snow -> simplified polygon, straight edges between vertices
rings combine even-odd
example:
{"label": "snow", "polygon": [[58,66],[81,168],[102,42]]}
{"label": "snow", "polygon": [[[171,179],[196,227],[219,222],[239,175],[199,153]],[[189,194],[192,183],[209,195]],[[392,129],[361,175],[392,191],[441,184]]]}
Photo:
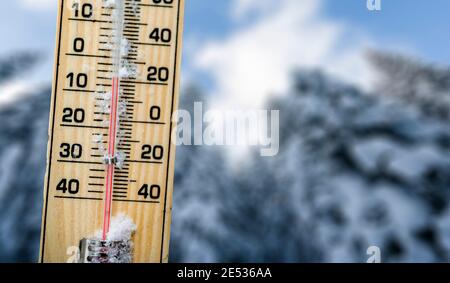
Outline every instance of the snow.
{"label": "snow", "polygon": [[18,81],[16,82],[12,82],[0,85],[0,107],[6,107],[25,98],[30,94],[28,90],[30,89],[30,84],[23,82]]}
{"label": "snow", "polygon": [[103,6],[106,7],[115,7],[116,3],[116,0],[103,0]]}
{"label": "snow", "polygon": [[2,156],[2,161],[0,164],[0,203],[6,201],[5,197],[8,192],[4,189],[10,186],[15,177],[14,172],[14,166],[10,166],[21,156],[21,150],[20,146],[11,146],[7,152]]}
{"label": "snow", "polygon": [[[433,146],[426,145],[424,146],[417,146],[413,148],[405,149],[399,149],[393,154],[392,159],[388,166],[390,170],[391,170],[397,174],[404,177],[404,178],[413,179],[426,173],[426,171],[436,163],[440,163],[445,166],[450,166],[450,158],[447,154],[447,152],[443,152]],[[420,162],[416,161],[420,160]]]}
{"label": "snow", "polygon": [[[111,219],[110,231],[107,234],[106,241],[103,241],[102,236],[102,230],[98,231],[93,239],[89,239],[85,240],[87,245],[84,257],[86,257],[85,261],[92,263],[131,263],[133,256],[133,244],[132,237],[137,228],[137,226],[133,223],[132,219],[124,214],[119,214]],[[107,254],[107,256],[98,256],[98,254]]]}
{"label": "snow", "polygon": [[[133,223],[132,219],[124,214],[119,214],[111,219],[110,231],[107,234],[107,241],[122,241],[126,242],[131,241],[132,236],[138,227]],[[96,238],[101,238],[102,231],[98,231],[96,234]]]}
{"label": "snow", "polygon": [[[244,162],[232,162],[221,148],[189,146],[177,148],[170,254],[170,261],[207,262],[367,262],[367,247],[380,247],[382,262],[446,262],[450,256],[450,106],[446,102],[450,96],[450,84],[446,84],[448,72],[432,67],[413,67],[403,68],[421,70],[412,74],[401,72],[389,85],[396,87],[369,94],[356,87],[340,83],[318,71],[299,71],[293,77],[292,89],[271,101],[268,108],[280,110],[280,154],[274,158],[262,159],[257,152],[249,152]],[[50,89],[36,95],[21,99],[19,103],[4,105],[0,110],[0,188],[0,261],[35,261],[38,251],[43,179],[45,172],[45,159]],[[114,221],[110,239],[132,239],[133,224],[124,216]],[[193,101],[208,101],[214,97],[190,87],[180,96],[182,109],[192,109]],[[408,81],[409,77],[421,78],[421,84]],[[396,60],[396,64],[406,64]]]}

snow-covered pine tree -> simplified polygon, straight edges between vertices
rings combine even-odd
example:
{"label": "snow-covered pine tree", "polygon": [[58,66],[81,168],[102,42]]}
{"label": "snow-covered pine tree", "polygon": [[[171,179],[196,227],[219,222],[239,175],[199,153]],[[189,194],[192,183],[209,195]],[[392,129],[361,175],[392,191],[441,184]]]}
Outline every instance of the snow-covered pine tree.
{"label": "snow-covered pine tree", "polygon": [[[175,261],[366,261],[366,248],[375,244],[381,248],[383,261],[447,261],[450,256],[450,169],[450,129],[446,115],[428,109],[425,105],[444,105],[447,92],[445,69],[428,65],[425,72],[412,70],[424,68],[410,59],[410,66],[398,71],[379,70],[388,74],[380,86],[399,85],[392,91],[384,87],[372,95],[329,78],[319,72],[298,72],[295,76],[293,88],[284,96],[270,101],[270,108],[281,110],[281,139],[280,154],[274,158],[261,158],[257,152],[250,153],[245,163],[231,163],[224,152],[215,147],[179,147],[177,154],[176,181],[174,195],[171,255]],[[0,246],[0,261],[34,261],[37,257],[41,212],[50,90],[46,89],[10,104],[0,107]],[[182,93],[182,108],[192,107],[192,101],[206,100],[206,96],[193,88]],[[1,82],[9,81],[13,76],[7,63],[0,66]],[[385,66],[399,66],[396,57],[383,56]],[[427,88],[416,82],[425,81]],[[422,103],[425,96],[427,103]]]}
{"label": "snow-covered pine tree", "polygon": [[450,120],[450,68],[447,66],[438,66],[420,61],[403,55],[373,51],[369,51],[367,57],[378,72],[379,79],[375,93],[389,97],[395,97],[401,99],[406,103],[415,105],[428,116],[433,117],[438,117],[446,120]]}
{"label": "snow-covered pine tree", "polygon": [[[50,101],[50,88],[29,90],[29,95],[25,95],[18,99],[8,99],[9,103],[0,105],[0,228],[0,262],[36,262],[39,249],[40,226],[42,202],[42,192],[45,171],[48,116]],[[0,84],[9,82],[19,76],[23,76],[36,65],[38,58],[30,53],[22,53],[0,60]]]}

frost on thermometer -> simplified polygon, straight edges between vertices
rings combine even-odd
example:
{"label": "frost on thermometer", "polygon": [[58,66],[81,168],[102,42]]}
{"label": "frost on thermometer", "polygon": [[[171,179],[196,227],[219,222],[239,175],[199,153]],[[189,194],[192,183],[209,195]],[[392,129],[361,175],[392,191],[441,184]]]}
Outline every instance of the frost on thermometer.
{"label": "frost on thermometer", "polygon": [[[55,69],[50,120],[48,160],[45,186],[40,261],[45,262],[65,262],[73,251],[78,249],[81,259],[90,262],[167,262],[168,258],[175,152],[171,134],[175,126],[172,119],[178,103],[180,56],[183,21],[184,0],[59,0],[58,27]],[[112,236],[118,228],[117,223],[129,223],[134,228],[133,233],[121,240]],[[123,215],[128,221],[114,221],[119,215]]]}
{"label": "frost on thermometer", "polygon": [[[132,117],[127,117],[126,110],[126,103],[121,97],[121,91],[120,82],[122,78],[132,79],[136,79],[137,75],[136,66],[127,59],[129,53],[133,51],[127,39],[123,36],[124,24],[124,2],[115,0],[105,0],[103,6],[110,9],[113,26],[110,30],[109,37],[105,37],[110,41],[104,46],[112,51],[111,91],[107,91],[103,90],[96,93],[100,97],[99,102],[104,113],[109,114],[109,120],[103,120],[104,125],[108,127],[108,138],[106,142],[103,135],[94,136],[93,142],[99,147],[99,151],[103,156],[102,161],[106,167],[105,193],[103,219],[103,228],[101,233],[101,237],[91,240],[85,240],[84,249],[86,257],[81,257],[87,262],[131,262],[131,253],[132,249],[131,232],[121,238],[117,237],[118,231],[130,229],[122,226],[133,226],[132,221],[124,216],[121,216],[122,221],[115,221],[111,231],[112,204],[113,194],[114,173],[116,167],[122,169],[126,156],[124,152],[117,150],[117,146],[121,144],[124,135],[123,131],[118,130],[120,119],[126,120]],[[137,6],[137,2],[133,2],[131,13],[136,13]],[[95,247],[101,247],[103,254],[96,250]]]}
{"label": "frost on thermometer", "polygon": [[110,228],[113,185],[113,180],[115,167],[121,168],[125,158],[125,153],[116,150],[117,145],[121,143],[121,136],[124,134],[118,131],[119,120],[126,117],[126,105],[121,99],[120,81],[122,77],[136,78],[136,74],[132,74],[129,70],[133,67],[126,58],[130,50],[127,39],[123,38],[124,12],[124,5],[122,1],[107,0],[104,6],[111,8],[112,18],[114,24],[110,36],[113,64],[111,87],[111,91],[106,93],[103,101],[105,113],[109,113],[109,121],[104,121],[108,126],[108,134],[107,149],[103,149],[103,137],[95,139],[101,149],[99,150],[104,154],[103,161],[106,166],[105,200],[104,209],[104,216],[102,237],[105,241]]}

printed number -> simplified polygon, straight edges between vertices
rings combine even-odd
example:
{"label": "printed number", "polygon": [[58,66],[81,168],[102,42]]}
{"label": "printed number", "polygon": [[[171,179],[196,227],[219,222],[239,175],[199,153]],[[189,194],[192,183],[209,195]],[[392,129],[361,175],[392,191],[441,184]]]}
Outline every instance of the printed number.
{"label": "printed number", "polygon": [[153,199],[155,200],[160,198],[161,190],[160,186],[158,185],[152,185],[150,186],[146,184],[142,186],[138,192],[138,195],[144,197],[144,199]]}
{"label": "printed number", "polygon": [[70,158],[76,159],[80,158],[82,155],[82,146],[79,144],[73,144],[73,145],[66,143],[62,143],[60,147],[61,150],[60,155],[61,158],[67,158],[72,157]]}
{"label": "printed number", "polygon": [[165,4],[172,4],[173,2],[173,0],[153,0],[153,3],[156,4],[164,3]]}
{"label": "printed number", "polygon": [[79,191],[79,181],[75,179],[66,180],[68,179],[62,179],[58,184],[56,190],[58,191],[62,191],[62,193],[66,194],[67,192],[70,194],[77,194]]}
{"label": "printed number", "polygon": [[84,18],[91,18],[93,15],[93,8],[92,4],[88,3],[82,4],[80,9],[80,3],[74,3],[72,7],[74,11],[75,15],[75,17],[79,17],[80,16]]}
{"label": "printed number", "polygon": [[164,82],[168,81],[169,77],[169,69],[165,67],[160,67],[160,68],[152,66],[151,65],[148,69],[148,75],[147,77],[148,81],[152,82],[157,81]]}
{"label": "printed number", "polygon": [[83,38],[76,38],[74,39],[73,48],[75,52],[83,52],[84,50],[85,43]]}
{"label": "printed number", "polygon": [[69,83],[70,87],[73,87],[75,83],[76,85],[76,86],[80,88],[84,88],[86,87],[88,82],[88,78],[87,74],[81,73],[75,76],[75,74],[73,73],[69,73],[67,76],[68,80],[69,78]]}
{"label": "printed number", "polygon": [[158,106],[152,106],[150,109],[150,119],[154,121],[156,121],[160,119],[161,115],[161,108]]}
{"label": "printed number", "polygon": [[162,29],[158,28],[155,28],[150,34],[150,39],[152,39],[156,42],[163,41],[161,42],[167,43],[171,41],[171,38],[172,34],[170,29],[165,29],[167,28]]}
{"label": "printed number", "polygon": [[78,108],[74,109],[70,108],[64,108],[63,111],[63,122],[72,123],[72,122],[79,123],[83,123],[85,118],[85,113],[84,109]]}
{"label": "printed number", "polygon": [[142,153],[141,158],[147,160],[159,160],[163,159],[164,149],[162,146],[158,145],[152,147],[151,145],[143,145],[142,148]]}

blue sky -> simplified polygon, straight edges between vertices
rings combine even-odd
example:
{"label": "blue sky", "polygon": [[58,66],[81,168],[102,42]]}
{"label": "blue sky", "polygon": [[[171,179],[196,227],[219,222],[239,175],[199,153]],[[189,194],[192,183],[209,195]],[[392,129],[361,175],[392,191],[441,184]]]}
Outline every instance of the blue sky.
{"label": "blue sky", "polygon": [[[325,4],[323,13],[324,17],[328,17],[357,26],[381,42],[395,40],[407,43],[417,48],[423,56],[432,60],[450,62],[450,36],[444,36],[450,34],[450,0],[383,0],[382,12],[370,13],[365,9],[365,0],[327,0]],[[47,51],[53,47],[56,13],[56,9],[49,7],[37,9],[27,7],[23,0],[8,1],[5,8],[0,9],[0,32],[3,39],[0,48],[0,53],[4,54],[19,49],[35,49]],[[185,33],[187,37],[192,36],[207,38],[219,38],[231,32],[238,26],[230,17],[233,0],[186,0],[186,20]]]}
{"label": "blue sky", "polygon": [[[242,70],[238,78],[244,78],[253,72],[249,65],[262,69],[274,67],[275,72],[282,74],[260,88],[258,92],[281,91],[285,90],[287,73],[297,66],[316,66],[326,68],[330,65],[336,66],[329,71],[350,79],[353,72],[365,73],[362,61],[355,55],[360,49],[368,47],[386,48],[410,53],[420,58],[445,65],[450,65],[450,21],[448,15],[450,11],[450,1],[446,0],[382,0],[382,10],[378,12],[371,12],[366,9],[366,0],[186,0],[184,66],[184,81],[194,80],[203,82],[212,91],[220,95],[231,92],[237,97],[242,96],[240,89],[234,88],[222,78],[236,70]],[[17,0],[6,2],[0,12],[0,32],[2,36],[0,55],[7,55],[19,50],[31,50],[45,54],[46,62],[36,76],[38,80],[51,81],[52,63],[56,16],[56,0]],[[259,47],[267,43],[266,37],[276,37],[280,32],[289,39],[281,39],[279,46]],[[360,83],[370,77],[362,75],[354,81]],[[266,65],[260,63],[265,54],[270,58]],[[228,58],[241,58],[240,62],[230,63]],[[297,17],[305,20],[286,20],[282,17]],[[262,79],[268,77],[273,78],[268,74],[256,73]],[[249,77],[247,81],[254,84],[257,78]],[[245,51],[238,50],[241,40]],[[282,64],[283,60],[292,62]],[[264,28],[270,30],[265,34]],[[252,54],[252,47],[256,55]]]}
{"label": "blue sky", "polygon": [[373,37],[377,39],[380,43],[396,41],[401,42],[416,48],[420,55],[426,59],[445,64],[450,65],[450,37],[446,35],[450,34],[450,1],[446,0],[384,0],[382,3],[382,11],[375,13],[368,13],[367,10],[361,9],[361,1],[357,0],[339,0],[337,1],[327,1],[325,12],[326,16],[358,26]]}
{"label": "blue sky", "polygon": [[[381,46],[383,42],[400,42],[415,48],[424,59],[450,65],[450,36],[445,36],[450,34],[450,1],[446,0],[382,0],[382,11],[373,13],[367,12],[365,0],[326,0],[322,16],[358,27],[375,39]],[[230,12],[233,1],[227,0],[189,0],[186,9],[186,35],[200,35],[211,38],[218,38],[233,31],[238,25],[230,19]]]}

